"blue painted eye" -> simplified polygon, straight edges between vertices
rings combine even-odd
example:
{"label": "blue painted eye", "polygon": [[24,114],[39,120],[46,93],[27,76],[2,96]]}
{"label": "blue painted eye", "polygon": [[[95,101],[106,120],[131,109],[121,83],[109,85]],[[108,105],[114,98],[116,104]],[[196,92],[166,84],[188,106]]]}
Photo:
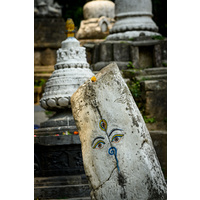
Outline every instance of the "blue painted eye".
{"label": "blue painted eye", "polygon": [[125,134],[117,134],[113,136],[111,140],[111,142],[117,143],[121,140],[124,135]]}
{"label": "blue painted eye", "polygon": [[105,142],[101,140],[99,140],[99,142],[98,140],[92,148],[95,149],[102,149],[104,146]]}

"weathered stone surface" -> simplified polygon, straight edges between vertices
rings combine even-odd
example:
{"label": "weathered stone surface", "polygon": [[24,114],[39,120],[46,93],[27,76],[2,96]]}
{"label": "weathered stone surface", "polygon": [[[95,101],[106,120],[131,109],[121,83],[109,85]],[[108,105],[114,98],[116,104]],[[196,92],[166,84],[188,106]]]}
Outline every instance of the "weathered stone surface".
{"label": "weathered stone surface", "polygon": [[129,39],[142,36],[146,36],[159,35],[157,32],[158,28],[152,19],[152,5],[151,0],[139,0],[141,1],[133,0],[116,0],[115,3],[115,15],[116,21],[114,25],[110,31],[110,35],[107,38],[108,40]]}
{"label": "weathered stone surface", "polygon": [[37,51],[34,51],[34,65],[41,65],[41,52]]}
{"label": "weathered stone surface", "polygon": [[56,1],[55,4],[53,0],[34,0],[34,14],[37,16],[57,16],[55,17],[61,16],[62,13],[61,8],[61,7]]}
{"label": "weathered stone surface", "polygon": [[116,43],[114,44],[113,45],[113,60],[118,61],[129,61],[129,45],[126,43]]}
{"label": "weathered stone surface", "polygon": [[56,51],[49,48],[45,49],[41,54],[41,64],[46,66],[47,65],[55,65],[56,61]]}
{"label": "weathered stone surface", "polygon": [[43,18],[34,18],[34,47],[41,48],[47,48],[47,47],[56,49],[60,47],[60,43],[66,38],[65,31],[65,21],[61,17],[57,18],[41,17]]}
{"label": "weathered stone surface", "polygon": [[124,81],[116,64],[112,63],[100,71],[96,76],[96,82],[89,80],[86,82],[72,95],[71,100],[73,114],[78,129],[82,147],[82,152],[85,172],[90,182],[92,191],[91,196],[92,199],[104,199],[109,200],[124,199],[133,200],[131,199],[144,200],[148,199],[151,200],[166,199],[166,185],[163,174],[154,149],[149,132],[127,86]]}
{"label": "weathered stone surface", "polygon": [[40,105],[45,109],[50,110],[62,110],[66,108],[66,107],[70,108],[70,98],[72,94],[76,91],[78,87],[84,83],[87,79],[92,77],[93,75],[92,71],[89,69],[89,65],[86,60],[85,48],[80,46],[79,41],[73,37],[69,37],[61,43],[61,47],[57,51],[57,62],[55,66],[55,70],[50,77],[46,83],[43,95],[40,101]]}
{"label": "weathered stone surface", "polygon": [[165,80],[156,80],[152,81],[145,81],[141,83],[142,86],[142,90],[145,91],[145,96],[144,98],[146,99],[145,106],[145,115],[146,115],[151,118],[155,118],[157,122],[163,122],[166,120],[167,116],[167,81]]}
{"label": "weathered stone surface", "polygon": [[150,134],[152,138],[153,144],[155,149],[161,165],[161,167],[165,177],[167,177],[167,132],[165,131],[150,131]]}
{"label": "weathered stone surface", "polygon": [[135,68],[139,68],[140,67],[139,60],[139,48],[134,46],[130,46],[130,54],[131,60],[133,64],[134,67],[135,65]]}
{"label": "weathered stone surface", "polygon": [[100,60],[107,61],[105,62],[109,61],[112,61],[113,59],[113,51],[112,44],[101,43],[100,46],[100,52],[101,52],[100,56]]}
{"label": "weathered stone surface", "polygon": [[114,23],[114,7],[115,7],[114,3],[108,0],[94,0],[89,2],[84,5],[83,10],[84,20],[81,21],[80,27],[77,33],[77,38],[80,39],[104,39],[109,33],[109,31],[112,27]]}
{"label": "weathered stone surface", "polygon": [[105,16],[110,18],[114,18],[114,12],[115,4],[112,2],[108,0],[94,0],[85,4],[83,8],[84,18],[85,19],[95,18],[99,18],[101,16]]}
{"label": "weathered stone surface", "polygon": [[151,46],[147,47],[140,47],[139,54],[139,64],[142,68],[153,67],[153,47]]}
{"label": "weathered stone surface", "polygon": [[[102,61],[104,62],[98,62],[92,65],[91,66],[92,70],[94,71],[98,71],[105,67],[107,65],[113,62],[113,61],[106,62]],[[127,68],[127,66],[129,62],[127,61],[123,62],[119,61],[116,61],[117,64],[120,70],[128,69]]]}

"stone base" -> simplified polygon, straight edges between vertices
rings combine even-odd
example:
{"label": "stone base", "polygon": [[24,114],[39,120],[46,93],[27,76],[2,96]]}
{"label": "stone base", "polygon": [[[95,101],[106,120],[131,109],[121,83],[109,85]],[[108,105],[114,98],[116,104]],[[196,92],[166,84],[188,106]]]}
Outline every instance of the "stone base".
{"label": "stone base", "polygon": [[34,168],[35,174],[34,172],[35,177],[41,177],[58,176],[69,175],[84,174],[84,171],[82,157],[80,140],[78,135],[74,135],[52,136],[40,136],[36,135],[34,139],[34,162],[35,170]]}
{"label": "stone base", "polygon": [[93,49],[92,53],[91,64],[91,68],[95,71],[99,70],[106,66],[108,64],[112,62],[116,62],[120,69],[127,69],[128,67],[129,62],[131,62],[132,67],[135,68],[141,68],[164,67],[164,64],[165,65],[163,60],[166,60],[166,40],[154,40],[149,38],[148,41],[146,37],[146,40],[140,41],[139,40],[133,41],[129,40],[123,41],[109,41],[107,40],[99,44],[96,44]]}
{"label": "stone base", "polygon": [[125,31],[127,32],[118,33],[114,33],[109,35],[106,39],[109,40],[127,40],[136,38],[142,36],[160,36],[160,34],[155,32],[147,31]]}
{"label": "stone base", "polygon": [[66,111],[56,112],[51,118],[50,117],[47,121],[40,124],[41,128],[44,128],[65,126],[71,127],[76,126],[75,123],[72,113],[71,109],[65,110]]}
{"label": "stone base", "polygon": [[85,199],[89,199],[90,191],[88,183],[85,175],[78,175],[74,176],[64,176],[44,177],[38,178],[40,177],[38,177],[34,179],[34,199],[62,199],[60,198],[66,199],[76,197],[77,199],[81,199],[81,198]]}

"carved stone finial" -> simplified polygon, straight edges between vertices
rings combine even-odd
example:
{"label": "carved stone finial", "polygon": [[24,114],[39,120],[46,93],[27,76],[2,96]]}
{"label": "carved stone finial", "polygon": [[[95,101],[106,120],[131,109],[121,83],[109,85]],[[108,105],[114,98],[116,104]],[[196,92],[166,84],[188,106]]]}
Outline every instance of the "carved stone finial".
{"label": "carved stone finial", "polygon": [[75,26],[73,20],[70,18],[68,18],[66,22],[66,32],[67,38],[70,37],[74,37],[75,33]]}

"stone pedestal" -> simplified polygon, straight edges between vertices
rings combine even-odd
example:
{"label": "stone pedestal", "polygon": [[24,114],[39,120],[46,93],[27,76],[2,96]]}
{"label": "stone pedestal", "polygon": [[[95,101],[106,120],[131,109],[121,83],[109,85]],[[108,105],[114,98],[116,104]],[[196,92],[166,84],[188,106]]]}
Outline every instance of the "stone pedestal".
{"label": "stone pedestal", "polygon": [[145,36],[150,36],[161,35],[155,32],[159,31],[158,30],[158,28],[152,19],[152,5],[151,0],[143,0],[139,1],[135,0],[116,0],[115,3],[115,17],[116,21],[113,27],[110,31],[110,35],[107,38],[107,40],[124,40],[131,39],[136,37]]}
{"label": "stone pedestal", "polygon": [[128,68],[129,63],[130,61],[133,68],[136,68],[140,69],[156,67],[161,67],[165,66],[166,62],[166,39],[162,40],[150,39],[144,38],[144,40],[137,41],[137,40],[133,41],[129,40],[119,41],[113,41],[107,40],[101,43],[97,44],[93,47],[93,51],[92,56],[91,63],[92,70],[97,71],[101,70],[103,67],[112,62],[116,62],[120,69],[123,70]]}
{"label": "stone pedestal", "polygon": [[[46,83],[42,97],[40,100],[41,107],[49,111],[54,111],[55,113],[52,117],[40,124],[40,128],[34,130],[35,135],[34,148],[35,181],[39,177],[44,177],[47,181],[53,176],[58,176],[56,180],[62,180],[62,176],[76,175],[80,175],[84,174],[84,170],[82,162],[81,146],[80,143],[78,134],[72,113],[70,100],[72,95],[85,81],[93,76],[93,72],[89,69],[89,65],[86,60],[85,48],[80,46],[80,44],[76,38],[74,38],[74,25],[72,20],[68,18],[66,25],[67,39],[61,43],[61,47],[57,51],[56,63],[54,67],[55,69]],[[44,198],[55,198],[78,197],[86,196],[89,192],[88,186],[87,184],[76,186],[72,185],[70,186],[66,183],[65,185],[59,186],[52,182],[50,191],[49,188],[48,183],[44,184],[44,188],[40,188],[36,183],[35,188],[35,197]]]}

